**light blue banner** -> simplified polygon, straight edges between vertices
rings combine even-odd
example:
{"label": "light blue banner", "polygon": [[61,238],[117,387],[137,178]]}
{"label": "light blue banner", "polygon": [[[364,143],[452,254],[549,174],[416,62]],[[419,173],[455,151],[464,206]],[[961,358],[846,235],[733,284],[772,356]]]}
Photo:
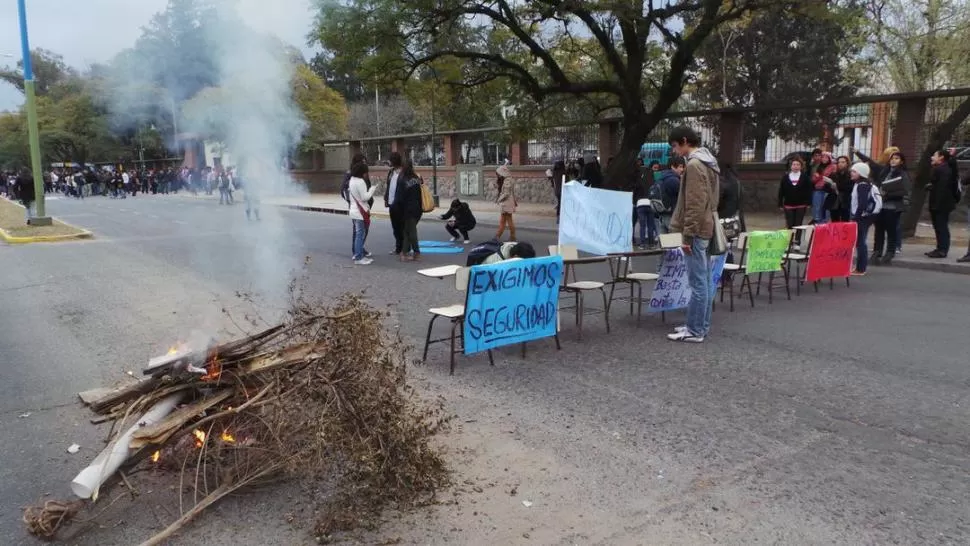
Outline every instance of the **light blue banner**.
{"label": "light blue banner", "polygon": [[554,336],[556,332],[559,292],[563,269],[563,262],[560,255],[522,260],[509,260],[489,265],[471,267],[465,308],[464,337],[465,354],[471,354],[501,346]]}
{"label": "light blue banner", "polygon": [[575,245],[579,250],[598,255],[628,252],[632,251],[632,226],[633,210],[632,193],[589,188],[577,182],[571,182],[563,185],[560,210],[559,233],[559,245]]}
{"label": "light blue banner", "polygon": [[[689,285],[687,267],[684,254],[682,249],[677,248],[665,252],[659,273],[659,277],[652,294],[648,308],[650,312],[669,311],[686,308],[690,302],[691,290]],[[712,287],[715,291],[720,283],[727,257],[727,253],[710,257]]]}

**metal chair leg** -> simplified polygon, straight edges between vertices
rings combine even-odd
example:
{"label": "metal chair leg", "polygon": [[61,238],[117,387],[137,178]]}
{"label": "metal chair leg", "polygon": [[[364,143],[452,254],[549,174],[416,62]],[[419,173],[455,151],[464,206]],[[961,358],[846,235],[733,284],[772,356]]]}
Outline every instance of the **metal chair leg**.
{"label": "metal chair leg", "polygon": [[629,312],[631,316],[633,314],[634,306],[634,284],[633,282],[629,282],[630,292],[630,310]]}
{"label": "metal chair leg", "polygon": [[[604,316],[606,325],[607,333],[610,333],[609,313],[607,308],[608,304],[607,296],[605,290],[602,288],[600,288],[603,297],[604,305]],[[631,313],[632,311],[632,297],[631,299]],[[631,285],[631,293],[632,291],[632,283]]]}
{"label": "metal chair leg", "polygon": [[524,360],[526,357],[526,342],[522,342],[521,345],[521,356]]}
{"label": "metal chair leg", "polygon": [[730,312],[734,312],[734,278],[732,274],[729,285],[729,290]]}
{"label": "metal chair leg", "polygon": [[458,326],[461,323],[458,321],[453,321],[450,343],[450,371],[449,375],[453,375],[455,367],[456,360],[455,356],[456,354],[455,349],[456,333]]}
{"label": "metal chair leg", "polygon": [[487,352],[490,365],[493,366],[495,365],[493,355],[493,353],[491,349],[490,348]]}
{"label": "metal chair leg", "polygon": [[637,283],[638,289],[638,297],[637,302],[638,300],[637,313],[637,323],[639,327],[641,321],[642,315],[642,307],[643,303],[642,292],[642,283]]}
{"label": "metal chair leg", "polygon": [[774,272],[770,272],[769,275],[769,284],[768,288],[769,298],[769,304],[773,304],[773,290]]}
{"label": "metal chair leg", "polygon": [[426,361],[432,332],[433,325],[438,316],[433,314],[429,324],[427,332],[426,341],[424,347],[422,362],[423,363]]}
{"label": "metal chair leg", "polygon": [[760,297],[760,292],[762,279],[763,277],[763,273],[758,273],[757,286],[756,295]]}
{"label": "metal chair leg", "polygon": [[584,312],[585,308],[584,303],[584,294],[581,290],[577,292],[578,300],[577,312],[578,328],[578,335],[579,339],[582,339],[582,331],[584,319]]}
{"label": "metal chair leg", "polygon": [[561,351],[561,344],[558,334],[557,332],[554,336],[555,341],[557,350]]}
{"label": "metal chair leg", "polygon": [[581,293],[578,291],[574,292],[575,300],[574,313],[575,311],[575,323],[578,328],[581,328],[581,314],[580,303]]}

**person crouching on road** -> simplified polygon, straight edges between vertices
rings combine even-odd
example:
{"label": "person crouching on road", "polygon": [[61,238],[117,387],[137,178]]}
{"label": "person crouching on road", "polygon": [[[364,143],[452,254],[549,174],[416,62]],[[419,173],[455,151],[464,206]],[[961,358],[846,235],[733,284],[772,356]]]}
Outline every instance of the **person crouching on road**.
{"label": "person crouching on road", "polygon": [[367,229],[370,222],[370,201],[377,188],[376,185],[368,189],[365,178],[368,174],[368,168],[365,162],[358,162],[351,167],[348,188],[349,206],[348,213],[353,225],[353,256],[355,265],[368,265],[374,262],[365,256],[364,243]]}
{"label": "person crouching on road", "polygon": [[851,203],[851,212],[852,218],[857,224],[856,268],[850,273],[854,276],[862,276],[866,274],[868,262],[868,253],[867,238],[869,229],[881,211],[882,201],[879,189],[869,180],[870,174],[870,167],[865,163],[856,163],[851,168],[850,175],[855,184],[852,194]]}
{"label": "person crouching on road", "polygon": [[457,241],[460,236],[465,244],[470,244],[469,233],[476,225],[476,220],[468,204],[457,199],[455,199],[446,213],[440,217],[443,220],[447,220],[446,229],[451,236],[451,242]]}

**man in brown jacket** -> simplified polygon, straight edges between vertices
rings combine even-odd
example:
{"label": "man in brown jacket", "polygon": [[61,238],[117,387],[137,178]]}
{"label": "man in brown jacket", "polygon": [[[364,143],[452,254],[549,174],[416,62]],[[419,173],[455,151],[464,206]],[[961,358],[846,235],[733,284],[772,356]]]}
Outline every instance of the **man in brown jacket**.
{"label": "man in brown jacket", "polygon": [[681,182],[679,195],[671,222],[671,231],[683,234],[682,249],[684,254],[691,294],[687,312],[687,324],[675,329],[674,333],[668,335],[668,339],[675,341],[701,343],[709,333],[715,290],[711,282],[712,274],[708,248],[714,233],[714,214],[718,207],[720,170],[714,157],[707,149],[702,147],[699,135],[689,127],[681,126],[672,130],[668,139],[676,155],[686,158],[687,163]]}

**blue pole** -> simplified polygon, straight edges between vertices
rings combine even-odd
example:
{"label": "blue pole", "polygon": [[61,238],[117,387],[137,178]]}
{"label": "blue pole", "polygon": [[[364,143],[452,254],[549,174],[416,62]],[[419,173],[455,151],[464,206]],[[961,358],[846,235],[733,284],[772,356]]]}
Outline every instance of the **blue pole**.
{"label": "blue pole", "polygon": [[46,208],[39,139],[38,115],[37,117],[35,84],[33,76],[27,27],[25,0],[18,0],[19,19],[23,60],[25,102],[27,117],[31,166],[34,184],[37,216],[29,221],[34,225],[51,225],[51,219],[46,216]]}
{"label": "blue pole", "polygon": [[25,81],[29,80],[33,80],[32,63],[30,53],[25,4],[25,0],[18,0],[19,20],[21,39],[24,77]]}

